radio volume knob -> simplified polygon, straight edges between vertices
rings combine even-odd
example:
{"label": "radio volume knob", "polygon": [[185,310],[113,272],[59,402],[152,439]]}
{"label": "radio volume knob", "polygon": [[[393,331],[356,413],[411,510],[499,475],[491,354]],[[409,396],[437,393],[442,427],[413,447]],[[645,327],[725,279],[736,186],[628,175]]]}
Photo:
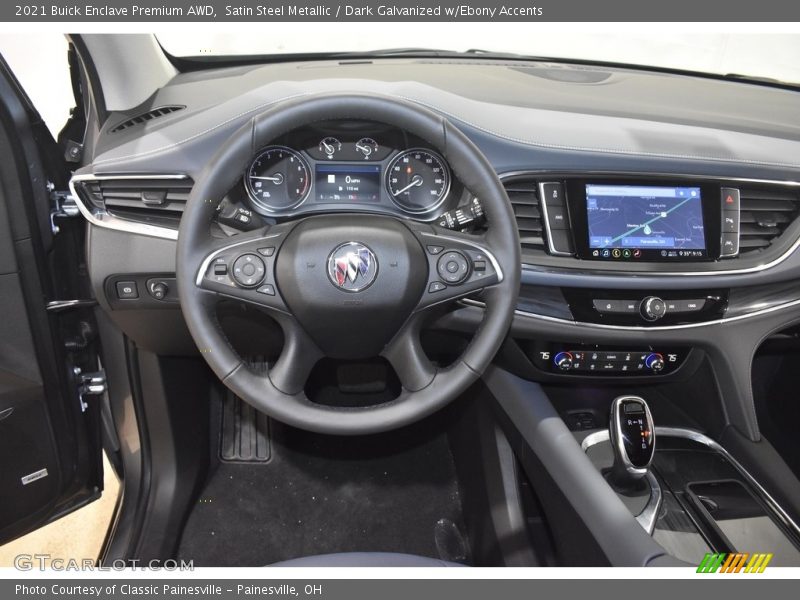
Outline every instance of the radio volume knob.
{"label": "radio volume knob", "polygon": [[573,356],[568,352],[559,352],[554,358],[554,363],[561,371],[566,371],[572,368],[573,362]]}
{"label": "radio volume knob", "polygon": [[640,312],[643,318],[648,321],[655,321],[663,317],[666,313],[666,303],[661,298],[654,296],[649,296],[642,301],[640,307]]}

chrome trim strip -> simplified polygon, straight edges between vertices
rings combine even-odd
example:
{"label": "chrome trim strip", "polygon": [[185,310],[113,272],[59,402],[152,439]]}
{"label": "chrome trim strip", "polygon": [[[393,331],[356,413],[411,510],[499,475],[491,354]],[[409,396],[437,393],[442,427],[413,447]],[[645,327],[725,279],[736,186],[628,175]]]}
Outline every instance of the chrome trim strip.
{"label": "chrome trim strip", "polygon": [[[646,477],[651,489],[650,498],[641,513],[635,517],[636,519],[649,535],[653,534],[657,518],[663,499],[663,493],[661,487],[656,478],[649,470],[646,475]],[[581,444],[581,449],[585,452],[592,446],[605,441],[610,441],[610,435],[608,430],[599,430],[585,437]]]}
{"label": "chrome trim strip", "polygon": [[699,431],[686,428],[672,427],[657,427],[656,432],[658,436],[679,437],[699,443],[723,455],[753,487],[770,509],[780,518],[783,523],[797,535],[800,536],[800,528],[769,493],[760,485],[750,473],[717,442]]}
{"label": "chrome trim strip", "polygon": [[73,176],[70,180],[69,186],[78,208],[81,213],[88,221],[94,225],[114,230],[172,240],[177,240],[178,230],[122,219],[88,204],[78,192],[77,183],[116,180],[190,180],[188,176],[181,174],[167,174],[149,175],[145,174],[129,175],[105,175],[82,174]]}
{"label": "chrome trim strip", "polygon": [[[679,179],[706,180],[716,180],[722,184],[726,182],[777,185],[789,187],[800,187],[800,181],[785,181],[702,175],[691,175],[667,173],[653,173],[610,171],[562,171],[520,170],[502,173],[498,175],[501,181],[510,178],[528,176],[553,178],[553,173],[562,174],[566,177],[582,177],[595,175],[608,176],[665,177]],[[800,247],[800,235],[794,242],[782,255],[769,262],[752,267],[707,271],[683,271],[635,272],[636,275],[655,277],[666,276],[670,277],[677,276],[717,276],[760,272],[771,268],[783,262]],[[593,271],[591,275],[608,276],[631,276],[631,271]],[[523,263],[521,269],[535,271],[539,269],[538,265]],[[567,275],[576,275],[581,273],[570,273],[572,267],[558,267]]]}
{"label": "chrome trim strip", "polygon": [[[515,316],[541,320],[571,326],[577,326],[595,329],[622,331],[647,331],[651,332],[689,329],[731,323],[794,307],[800,305],[800,299],[741,315],[697,323],[677,325],[647,327],[598,324],[581,321],[563,319],[515,309]],[[471,299],[464,299],[459,302],[465,305],[483,309],[485,304],[479,301]]]}

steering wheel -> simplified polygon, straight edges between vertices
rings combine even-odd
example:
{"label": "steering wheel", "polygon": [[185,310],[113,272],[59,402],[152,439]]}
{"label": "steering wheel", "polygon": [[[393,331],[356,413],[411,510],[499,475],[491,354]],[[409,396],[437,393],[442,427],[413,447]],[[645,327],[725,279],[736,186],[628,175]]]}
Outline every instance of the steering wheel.
{"label": "steering wheel", "polygon": [[[251,119],[229,138],[207,165],[195,183],[181,220],[177,246],[177,284],[184,318],[201,354],[226,387],[257,409],[284,423],[320,433],[350,435],[384,432],[417,421],[448,404],[479,378],[498,350],[511,324],[519,292],[520,246],[513,210],[496,173],[477,147],[447,119],[415,104],[383,96],[327,94],[287,101]],[[219,240],[209,230],[219,202],[238,182],[257,151],[291,130],[317,121],[358,118],[401,128],[426,141],[447,160],[455,176],[482,202],[488,223],[484,235],[469,235],[397,217],[357,213],[316,215]],[[362,359],[382,355],[393,366],[403,389],[391,402],[363,408],[332,407],[311,402],[303,391],[315,362],[325,356],[338,359]],[[253,370],[231,346],[217,321],[217,304],[232,297],[268,310],[284,331],[284,347],[278,359],[266,372]],[[424,354],[419,337],[424,319],[432,307],[483,290],[486,315],[462,356],[447,368],[437,368]]]}

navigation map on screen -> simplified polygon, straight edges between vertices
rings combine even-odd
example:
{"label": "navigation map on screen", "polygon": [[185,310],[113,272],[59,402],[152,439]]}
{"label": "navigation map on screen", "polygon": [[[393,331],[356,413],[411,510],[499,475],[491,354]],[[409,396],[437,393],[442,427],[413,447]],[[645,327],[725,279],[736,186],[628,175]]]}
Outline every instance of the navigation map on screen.
{"label": "navigation map on screen", "polygon": [[705,250],[705,237],[700,187],[677,187],[586,184],[586,199],[589,240],[589,248],[602,249]]}

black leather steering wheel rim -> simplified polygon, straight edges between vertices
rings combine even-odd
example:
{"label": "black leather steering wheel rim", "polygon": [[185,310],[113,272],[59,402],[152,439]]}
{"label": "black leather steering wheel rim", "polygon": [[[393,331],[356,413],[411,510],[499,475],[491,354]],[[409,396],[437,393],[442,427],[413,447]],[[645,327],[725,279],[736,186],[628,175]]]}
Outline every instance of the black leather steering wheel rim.
{"label": "black leather steering wheel rim", "polygon": [[[355,435],[382,432],[414,422],[440,409],[460,394],[482,374],[502,344],[513,317],[519,291],[520,247],[514,214],[503,187],[490,163],[470,140],[444,117],[413,103],[383,96],[359,94],[323,94],[284,102],[253,118],[230,137],[205,168],[195,183],[181,220],[177,248],[177,282],[182,311],[190,332],[204,358],[222,382],[245,401],[279,421],[304,429],[329,434]],[[219,202],[228,191],[240,182],[243,173],[257,151],[285,133],[314,122],[335,119],[364,119],[395,126],[424,139],[446,159],[455,175],[482,203],[487,217],[488,229],[482,240],[501,267],[500,281],[484,290],[485,317],[464,355],[448,368],[436,371],[433,378],[419,389],[406,389],[392,402],[366,408],[337,408],[313,403],[294,387],[287,392],[278,388],[270,374],[251,370],[226,339],[216,317],[216,296],[200,286],[200,272],[216,242],[210,238],[209,227]],[[285,352],[299,359],[303,333],[293,329]],[[291,368],[292,356],[275,366],[284,370]],[[279,311],[277,317],[282,326],[293,318]]]}

